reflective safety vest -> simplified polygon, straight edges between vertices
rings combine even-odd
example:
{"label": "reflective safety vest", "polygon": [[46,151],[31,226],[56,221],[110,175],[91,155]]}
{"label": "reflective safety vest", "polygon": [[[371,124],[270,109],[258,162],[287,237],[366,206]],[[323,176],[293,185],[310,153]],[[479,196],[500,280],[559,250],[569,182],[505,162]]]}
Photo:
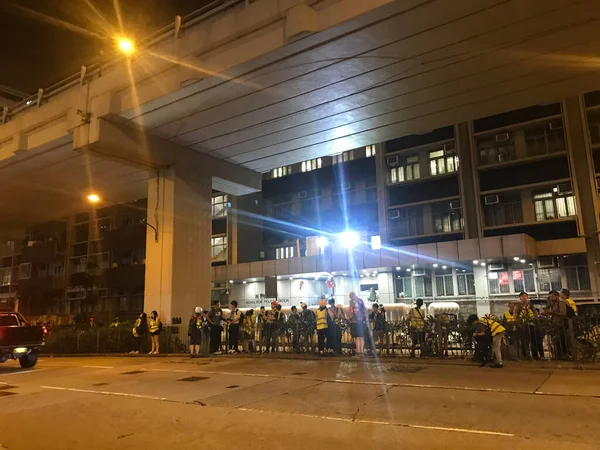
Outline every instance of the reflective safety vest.
{"label": "reflective safety vest", "polygon": [[525,309],[521,309],[519,316],[522,319],[530,322],[534,321],[534,320],[536,316],[533,311],[531,306],[530,305]]}
{"label": "reflective safety vest", "polygon": [[316,315],[317,313],[317,330],[325,329],[328,328],[327,317],[328,312],[326,308],[322,308],[324,309],[318,309]]}
{"label": "reflective safety vest", "polygon": [[198,317],[195,322],[196,326],[197,329],[201,329],[203,325],[203,321],[202,318]]}
{"label": "reflective safety vest", "polygon": [[577,306],[573,299],[572,298],[568,298],[564,301],[566,301],[568,305],[572,308],[576,315],[577,313]]}
{"label": "reflective safety vest", "polygon": [[514,316],[514,313],[511,314],[510,311],[505,311],[504,316],[504,320],[505,318],[506,322],[513,322],[516,320]]}
{"label": "reflective safety vest", "polygon": [[418,308],[416,307],[409,310],[411,311],[410,316],[410,327],[414,329],[421,330],[423,330],[425,325],[424,320],[424,312],[422,308]]}
{"label": "reflective safety vest", "polygon": [[505,331],[507,330],[499,323],[491,319],[485,318],[487,317],[483,317],[479,319],[479,322],[490,329],[491,333],[492,336],[496,336],[496,335]]}
{"label": "reflective safety vest", "polygon": [[150,333],[153,333],[158,331],[159,329],[159,322],[158,317],[156,320],[150,319],[149,324],[149,329]]}

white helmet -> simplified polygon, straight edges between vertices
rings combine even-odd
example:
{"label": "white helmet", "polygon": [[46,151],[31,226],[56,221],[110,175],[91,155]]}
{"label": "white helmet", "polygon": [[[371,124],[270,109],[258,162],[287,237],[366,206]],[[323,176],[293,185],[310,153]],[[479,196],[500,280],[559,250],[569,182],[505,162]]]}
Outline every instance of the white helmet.
{"label": "white helmet", "polygon": [[195,313],[199,314],[202,313],[202,308],[200,307],[196,307],[195,309]]}

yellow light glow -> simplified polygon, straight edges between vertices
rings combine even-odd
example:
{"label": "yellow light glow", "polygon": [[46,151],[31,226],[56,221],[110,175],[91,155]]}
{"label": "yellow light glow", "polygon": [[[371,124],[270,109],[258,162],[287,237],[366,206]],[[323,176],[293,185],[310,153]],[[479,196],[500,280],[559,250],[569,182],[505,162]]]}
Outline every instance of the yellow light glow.
{"label": "yellow light glow", "polygon": [[123,53],[130,54],[134,52],[134,45],[132,41],[128,39],[120,39],[118,42],[118,46],[119,48]]}
{"label": "yellow light glow", "polygon": [[100,201],[100,197],[96,194],[91,194],[87,196],[88,201],[92,203],[97,203]]}

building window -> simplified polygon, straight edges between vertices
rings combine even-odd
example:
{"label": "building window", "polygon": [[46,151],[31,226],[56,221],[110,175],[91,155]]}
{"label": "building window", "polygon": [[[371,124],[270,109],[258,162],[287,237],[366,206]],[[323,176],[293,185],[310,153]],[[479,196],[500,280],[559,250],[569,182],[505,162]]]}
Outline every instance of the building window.
{"label": "building window", "polygon": [[376,149],[375,145],[368,145],[370,146],[366,146],[366,158],[371,157],[376,155]]}
{"label": "building window", "polygon": [[120,297],[119,300],[119,310],[122,311],[128,311],[129,309],[129,298],[127,297]]}
{"label": "building window", "polygon": [[443,233],[463,230],[463,220],[461,212],[460,200],[454,200],[456,201],[434,203],[432,206],[432,217],[434,233]]}
{"label": "building window", "polygon": [[419,166],[418,155],[407,157],[402,159],[400,165],[396,167],[392,167],[390,170],[390,183],[397,183],[411,180],[420,178],[420,170]]}
{"label": "building window", "polygon": [[286,203],[288,204],[284,204],[278,205],[273,207],[273,215],[275,218],[284,217],[288,216],[292,214],[292,204],[290,203]]}
{"label": "building window", "polygon": [[538,283],[540,292],[548,292],[552,290],[559,291],[562,287],[561,277],[560,273],[560,269],[556,268],[550,268],[548,269],[538,269],[537,276]]}
{"label": "building window", "polygon": [[436,296],[454,296],[454,289],[453,282],[452,269],[442,269],[440,270],[436,270],[435,283],[436,281]]}
{"label": "building window", "polygon": [[572,195],[559,195],[555,192],[548,192],[544,193],[538,193],[533,196],[536,217],[536,221],[541,221],[567,217],[574,216],[576,215],[576,210],[575,197]]}
{"label": "building window", "polygon": [[354,160],[354,150],[351,150],[335,155],[332,156],[332,164],[338,164]]}
{"label": "building window", "polygon": [[284,247],[280,247],[276,248],[276,259],[280,259],[291,258],[295,256],[295,247],[293,246],[286,246]]}
{"label": "building window", "polygon": [[216,236],[211,238],[212,258],[213,261],[222,261],[226,260],[227,240],[226,234],[221,236]]}
{"label": "building window", "polygon": [[19,265],[19,280],[32,278],[31,277],[32,266],[31,262],[27,262],[29,263],[24,263]]}
{"label": "building window", "polygon": [[222,217],[226,216],[227,212],[228,202],[228,197],[225,193],[225,195],[220,195],[212,197],[212,217]]}
{"label": "building window", "polygon": [[479,151],[480,163],[482,166],[514,160],[516,159],[514,141],[510,133],[500,133],[489,139],[478,141],[477,146]]}
{"label": "building window", "polygon": [[319,169],[322,167],[322,160],[321,158],[317,158],[311,160],[305,161],[301,163],[301,170],[302,172],[306,172],[314,170]]}
{"label": "building window", "polygon": [[429,158],[430,174],[431,176],[442,175],[442,174],[455,172],[458,170],[459,160],[453,144],[449,144],[443,149],[429,152]]}
{"label": "building window", "polygon": [[396,291],[399,298],[413,298],[412,291],[412,284],[411,277],[403,277],[397,276],[396,281]]}
{"label": "building window", "polygon": [[520,269],[518,270],[513,270],[512,274],[515,292],[535,292],[534,272],[533,269]]}
{"label": "building window", "polygon": [[487,275],[488,280],[489,294],[508,294],[510,291],[508,272],[489,272]]}
{"label": "building window", "polygon": [[423,223],[423,215],[421,206],[417,206],[413,207],[409,207],[390,211],[390,227],[391,235],[395,237],[401,237],[416,236],[424,234]]}
{"label": "building window", "polygon": [[494,203],[485,204],[488,201],[484,201],[484,213],[485,225],[489,227],[513,224],[523,222],[522,207],[520,193],[512,193],[510,194],[497,195],[497,199],[493,199]]}
{"label": "building window", "polygon": [[426,270],[426,276],[417,276],[414,278],[415,282],[415,293],[416,297],[433,297],[432,280],[430,272]]}
{"label": "building window", "polygon": [[0,269],[0,286],[6,286],[11,284],[12,274],[12,268],[9,267],[7,268]]}
{"label": "building window", "polygon": [[563,131],[562,121],[560,119],[543,125],[530,128],[524,130],[524,133],[526,145],[526,156],[529,157],[564,151],[566,148],[565,139]]}
{"label": "building window", "polygon": [[566,268],[567,286],[571,291],[589,291],[591,287],[586,257],[579,255],[571,256],[564,259]]}
{"label": "building window", "polygon": [[457,274],[457,279],[458,295],[475,295],[475,290],[474,273],[461,273]]}
{"label": "building window", "polygon": [[280,178],[291,174],[291,166],[283,166],[285,167],[281,167],[273,169],[272,170],[272,178]]}

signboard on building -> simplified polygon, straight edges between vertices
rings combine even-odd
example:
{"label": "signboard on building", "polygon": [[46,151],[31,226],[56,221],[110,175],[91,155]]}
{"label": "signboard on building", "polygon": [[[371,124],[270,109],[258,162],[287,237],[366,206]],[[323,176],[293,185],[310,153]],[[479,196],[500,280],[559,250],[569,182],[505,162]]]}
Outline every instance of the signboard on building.
{"label": "signboard on building", "polygon": [[271,303],[276,300],[283,306],[290,306],[291,302],[290,299],[286,299],[280,298],[281,299],[263,297],[259,297],[254,299],[247,299],[244,301],[240,301],[239,307],[250,308],[260,308],[262,305],[266,308],[270,308]]}

